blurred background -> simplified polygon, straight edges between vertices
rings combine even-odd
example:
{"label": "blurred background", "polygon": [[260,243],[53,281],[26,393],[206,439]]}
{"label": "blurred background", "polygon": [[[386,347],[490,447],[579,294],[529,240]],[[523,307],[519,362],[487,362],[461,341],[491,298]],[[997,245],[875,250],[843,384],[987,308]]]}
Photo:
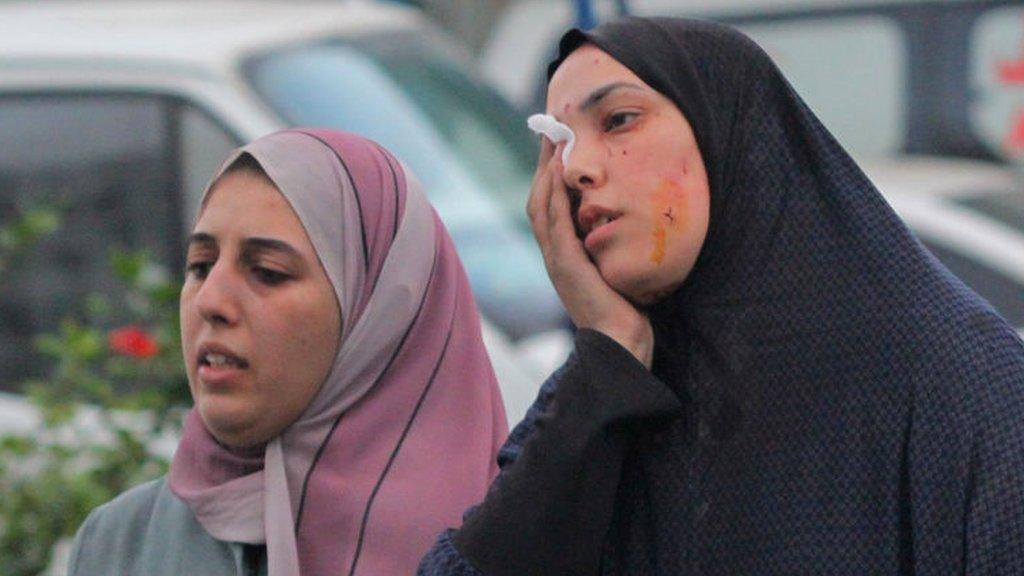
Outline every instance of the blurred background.
{"label": "blurred background", "polygon": [[568,353],[571,327],[547,278],[523,211],[539,143],[524,125],[527,114],[543,110],[544,71],[561,33],[570,26],[589,27],[620,14],[671,15],[713,19],[738,26],[766,48],[799,92],[933,253],[1024,333],[1024,1],[744,0],[530,0],[94,2],[0,0],[0,575],[60,574],[68,538],[91,508],[130,486],[164,473],[188,396],[177,335],[177,291],[182,276],[183,242],[208,179],[231,148],[287,126],[324,126],[360,132],[390,148],[418,176],[457,244],[483,315],[484,335],[501,383],[511,424],[521,418],[544,377]]}

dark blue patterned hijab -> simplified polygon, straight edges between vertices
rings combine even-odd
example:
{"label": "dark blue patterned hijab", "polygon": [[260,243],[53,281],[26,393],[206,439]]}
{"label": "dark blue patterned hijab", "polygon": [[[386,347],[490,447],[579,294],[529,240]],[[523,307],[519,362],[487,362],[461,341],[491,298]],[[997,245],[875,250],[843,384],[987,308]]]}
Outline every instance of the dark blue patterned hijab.
{"label": "dark blue patterned hijab", "polygon": [[[789,539],[791,552],[776,551],[779,570],[842,569],[899,566],[930,575],[993,565],[1024,575],[1024,345],[1006,322],[934,258],[907,229],[852,160],[815,117],[763,51],[743,35],[722,25],[687,20],[630,18],[609,23],[589,32],[569,31],[548,74],[575,48],[589,41],[604,50],[677,105],[692,125],[706,165],[711,191],[710,230],[698,262],[680,290],[649,310],[658,337],[654,370],[690,407],[678,434],[683,446],[674,465],[668,455],[647,461],[641,448],[623,478],[615,530],[624,572],[676,565],[652,561],[650,535],[630,533],[630,526],[653,523],[671,530],[695,531],[686,546],[704,546],[704,556],[724,560],[713,573],[760,573],[773,542]],[[714,503],[698,529],[689,511],[668,519],[682,498]],[[837,546],[822,545],[825,530],[841,540]]]}

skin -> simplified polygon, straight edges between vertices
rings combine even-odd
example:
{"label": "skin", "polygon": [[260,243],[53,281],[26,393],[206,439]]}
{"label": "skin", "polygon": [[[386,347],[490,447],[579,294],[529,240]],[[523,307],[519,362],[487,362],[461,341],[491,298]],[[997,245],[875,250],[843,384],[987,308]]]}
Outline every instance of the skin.
{"label": "skin", "polygon": [[[653,332],[641,309],[679,288],[694,266],[707,233],[710,198],[705,168],[692,128],[677,106],[609,55],[593,45],[583,45],[565,58],[548,85],[547,112],[569,126],[576,135],[576,144],[565,166],[560,163],[561,150],[544,138],[527,210],[553,283],[577,327],[597,329],[614,338],[649,368],[653,349]],[[615,218],[610,224],[602,225],[602,216]]]}
{"label": "skin", "polygon": [[[186,279],[181,293],[180,308],[183,349],[191,392],[199,414],[208,429],[221,444],[236,448],[256,447],[274,438],[298,418],[313,399],[328,375],[339,345],[341,314],[333,288],[298,217],[272,182],[261,173],[248,169],[227,172],[218,182],[204,206],[189,242]],[[207,346],[243,359],[238,366],[216,367],[204,364],[200,357]]]}

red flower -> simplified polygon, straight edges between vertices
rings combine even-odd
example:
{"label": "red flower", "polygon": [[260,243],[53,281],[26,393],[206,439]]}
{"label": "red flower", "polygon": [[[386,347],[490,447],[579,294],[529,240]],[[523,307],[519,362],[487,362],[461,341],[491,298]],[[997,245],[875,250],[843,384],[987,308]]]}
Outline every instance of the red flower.
{"label": "red flower", "polygon": [[159,348],[155,340],[138,326],[130,325],[109,332],[109,346],[115,352],[127,356],[137,358],[149,358],[159,353]]}

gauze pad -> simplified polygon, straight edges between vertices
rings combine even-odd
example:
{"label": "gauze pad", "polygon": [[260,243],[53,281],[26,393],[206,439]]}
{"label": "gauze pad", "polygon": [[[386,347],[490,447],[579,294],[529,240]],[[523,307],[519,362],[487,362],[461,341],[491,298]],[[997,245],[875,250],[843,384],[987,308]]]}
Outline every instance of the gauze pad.
{"label": "gauze pad", "polygon": [[556,120],[553,116],[545,114],[534,114],[527,119],[527,125],[533,131],[546,137],[556,146],[563,141],[567,142],[562,153],[562,161],[563,165],[567,164],[570,153],[574,145],[575,140],[575,136],[571,129],[566,125]]}

